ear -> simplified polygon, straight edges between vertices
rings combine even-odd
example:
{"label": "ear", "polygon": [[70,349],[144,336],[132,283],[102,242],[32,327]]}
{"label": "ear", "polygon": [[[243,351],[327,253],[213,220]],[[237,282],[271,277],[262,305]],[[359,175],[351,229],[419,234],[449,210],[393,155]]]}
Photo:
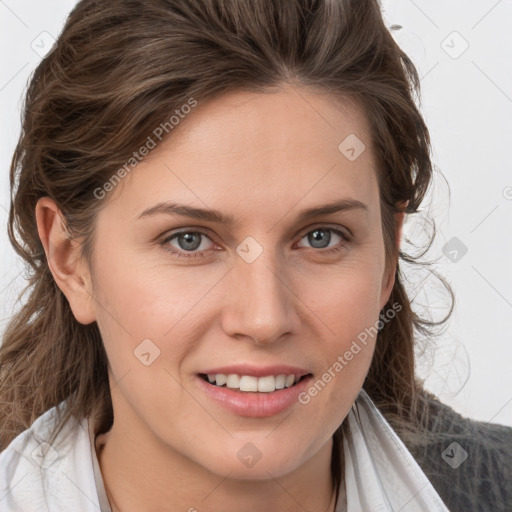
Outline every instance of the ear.
{"label": "ear", "polygon": [[[385,276],[382,288],[380,310],[383,308],[389,299],[395,282],[395,277],[398,261],[395,261],[389,273]],[[394,214],[395,228],[396,237],[395,238],[395,244],[398,253],[400,248],[402,235],[403,226],[405,215],[405,209],[410,201],[406,201],[405,203],[399,203],[401,211]]]}
{"label": "ear", "polygon": [[68,232],[65,220],[54,200],[48,197],[41,197],[36,204],[35,213],[39,237],[44,248],[50,270],[57,285],[67,298],[74,316],[79,323],[86,325],[96,320],[92,290],[90,285],[91,281],[88,266],[80,259],[79,245],[77,241],[72,239]]}

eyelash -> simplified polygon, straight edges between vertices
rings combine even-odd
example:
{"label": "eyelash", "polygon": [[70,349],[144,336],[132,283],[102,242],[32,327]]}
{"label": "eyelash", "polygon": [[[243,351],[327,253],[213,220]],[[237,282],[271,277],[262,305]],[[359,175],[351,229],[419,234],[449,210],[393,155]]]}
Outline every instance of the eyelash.
{"label": "eyelash", "polygon": [[[185,251],[180,251],[170,248],[169,242],[180,235],[188,233],[200,234],[208,238],[209,238],[208,234],[199,230],[184,230],[172,234],[164,239],[160,244],[163,248],[163,249],[180,258],[193,259],[191,258],[205,257],[206,250],[197,252]],[[328,231],[336,234],[342,238],[341,245],[324,250],[320,249],[316,251],[322,254],[331,254],[339,252],[345,248],[345,244],[351,240],[343,231],[325,226],[318,226],[304,233],[300,238],[300,240],[309,234],[317,230]]]}

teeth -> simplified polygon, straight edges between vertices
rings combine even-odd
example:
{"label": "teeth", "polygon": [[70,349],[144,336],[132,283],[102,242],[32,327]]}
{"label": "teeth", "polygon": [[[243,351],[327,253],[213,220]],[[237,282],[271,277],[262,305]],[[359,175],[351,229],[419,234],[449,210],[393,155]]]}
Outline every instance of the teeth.
{"label": "teeth", "polygon": [[[257,383],[257,391],[262,392],[270,392],[275,391],[276,388],[275,383],[275,377],[273,376],[266,376],[258,379],[254,378]],[[241,386],[241,391],[244,391]]]}
{"label": "teeth", "polygon": [[259,379],[253,376],[242,376],[240,379],[239,383],[239,387],[240,391],[253,392],[254,392],[258,391],[259,383],[258,385]]}
{"label": "teeth", "polygon": [[229,388],[239,388],[240,384],[240,379],[239,375],[235,374],[228,374],[226,380],[226,386]]}
{"label": "teeth", "polygon": [[292,375],[281,374],[276,376],[271,375],[258,378],[254,376],[231,374],[227,375],[223,374],[208,374],[207,378],[210,383],[221,387],[225,384],[227,388],[236,389],[245,392],[264,392],[266,393],[290,387],[296,383],[299,379]]}
{"label": "teeth", "polygon": [[276,379],[275,383],[276,389],[283,389],[285,386],[286,380],[286,376],[285,374],[281,374],[277,376]]}

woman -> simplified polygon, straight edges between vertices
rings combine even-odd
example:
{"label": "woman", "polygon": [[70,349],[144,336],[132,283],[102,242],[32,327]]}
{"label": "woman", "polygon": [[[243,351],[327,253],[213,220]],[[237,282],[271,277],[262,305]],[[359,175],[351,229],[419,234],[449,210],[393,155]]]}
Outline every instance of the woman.
{"label": "woman", "polygon": [[0,505],[2,510],[153,510],[224,511],[243,510],[388,511],[505,510],[510,503],[510,428],[465,420],[424,391],[414,371],[414,329],[429,334],[434,324],[415,315],[403,286],[398,260],[415,261],[399,249],[404,215],[417,212],[431,180],[430,136],[413,98],[419,82],[416,70],[386,29],[376,1],[125,0],[104,2],[81,1],[71,13],[53,51],[39,64],[27,92],[23,128],[11,168],[12,201],[8,229],[13,246],[32,267],[30,298],[8,326],[0,351],[0,390],[1,402]]}

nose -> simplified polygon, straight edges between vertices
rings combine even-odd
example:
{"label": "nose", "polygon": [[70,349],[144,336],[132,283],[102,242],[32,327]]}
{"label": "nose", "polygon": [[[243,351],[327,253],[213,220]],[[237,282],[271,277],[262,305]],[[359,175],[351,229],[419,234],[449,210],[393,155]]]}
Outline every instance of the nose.
{"label": "nose", "polygon": [[255,261],[249,263],[242,258],[236,258],[233,268],[228,277],[227,304],[223,309],[222,324],[224,332],[232,337],[248,339],[258,345],[265,345],[272,344],[285,336],[297,332],[299,324],[299,318],[297,312],[297,304],[298,298],[289,282],[289,274],[283,270],[283,265],[276,264],[275,259],[268,257],[264,251]]}

